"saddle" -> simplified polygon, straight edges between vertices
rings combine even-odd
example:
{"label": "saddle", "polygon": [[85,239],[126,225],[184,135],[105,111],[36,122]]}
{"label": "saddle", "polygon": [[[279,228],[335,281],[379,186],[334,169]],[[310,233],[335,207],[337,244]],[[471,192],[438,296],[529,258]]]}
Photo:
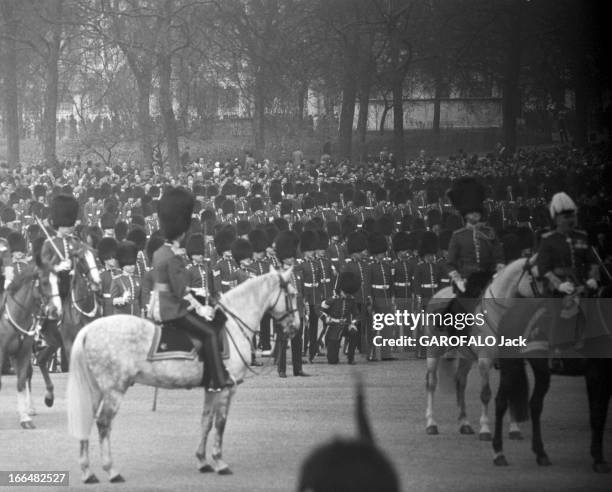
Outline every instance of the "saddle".
{"label": "saddle", "polygon": [[[176,359],[191,360],[198,360],[201,346],[201,342],[176,326],[171,322],[154,323],[154,334],[152,343],[147,358],[148,361],[170,360]],[[220,344],[222,344],[222,357],[224,360],[229,359],[229,342],[226,329],[221,331]]]}

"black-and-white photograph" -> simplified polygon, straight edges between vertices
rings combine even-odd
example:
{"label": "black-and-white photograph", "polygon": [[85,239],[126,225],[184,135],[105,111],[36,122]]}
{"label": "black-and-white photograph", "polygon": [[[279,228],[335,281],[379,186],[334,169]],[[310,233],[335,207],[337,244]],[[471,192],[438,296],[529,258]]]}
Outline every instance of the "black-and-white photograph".
{"label": "black-and-white photograph", "polygon": [[610,18],[605,0],[0,0],[0,490],[265,492],[552,491],[612,490],[612,427],[607,417],[612,393],[612,87]]}

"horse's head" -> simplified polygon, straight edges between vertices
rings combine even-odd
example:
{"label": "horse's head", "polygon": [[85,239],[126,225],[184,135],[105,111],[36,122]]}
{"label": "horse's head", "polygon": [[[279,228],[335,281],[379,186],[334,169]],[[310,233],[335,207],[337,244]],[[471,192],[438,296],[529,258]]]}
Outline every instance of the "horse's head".
{"label": "horse's head", "polygon": [[537,297],[541,297],[543,290],[543,284],[539,279],[539,275],[537,266],[535,262],[537,255],[532,256],[532,257],[519,260],[521,267],[521,271],[517,286],[517,296],[526,298]]}
{"label": "horse's head", "polygon": [[75,269],[75,278],[81,277],[87,281],[87,285],[90,290],[96,292],[100,290],[101,282],[101,276],[93,252],[87,245],[81,243],[73,248],[72,253]]}
{"label": "horse's head", "polygon": [[30,306],[37,306],[46,305],[46,314],[54,315],[55,306],[49,302],[53,296],[53,292],[48,273],[39,268],[33,266],[26,269],[26,270],[14,278],[7,291],[15,305],[23,309],[30,309]]}
{"label": "horse's head", "polygon": [[292,268],[283,272],[278,272],[279,291],[277,296],[270,309],[272,317],[280,324],[286,334],[291,337],[296,333],[299,328],[300,324],[299,310],[297,304],[297,291],[291,282]]}

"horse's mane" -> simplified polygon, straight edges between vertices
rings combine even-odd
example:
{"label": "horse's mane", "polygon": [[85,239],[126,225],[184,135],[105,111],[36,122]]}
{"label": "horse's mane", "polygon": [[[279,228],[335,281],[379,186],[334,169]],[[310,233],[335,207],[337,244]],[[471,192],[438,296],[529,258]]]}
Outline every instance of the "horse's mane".
{"label": "horse's mane", "polygon": [[268,280],[263,280],[270,277],[273,272],[269,272],[269,273],[259,276],[248,279],[235,287],[221,296],[221,301],[228,300],[228,293],[232,299],[234,296],[239,299],[244,296],[246,296],[249,292],[253,291],[255,285],[266,281]]}
{"label": "horse's mane", "polygon": [[7,290],[11,295],[15,295],[23,286],[32,281],[38,276],[38,272],[35,266],[28,266],[24,271],[16,275],[9,286]]}

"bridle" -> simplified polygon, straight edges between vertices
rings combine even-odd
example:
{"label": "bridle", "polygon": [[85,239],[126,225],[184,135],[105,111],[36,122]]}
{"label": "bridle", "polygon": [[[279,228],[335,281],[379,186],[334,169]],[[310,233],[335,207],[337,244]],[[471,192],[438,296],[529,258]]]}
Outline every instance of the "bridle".
{"label": "bridle", "polygon": [[293,309],[291,303],[291,298],[296,296],[296,294],[291,294],[289,291],[289,287],[290,283],[284,279],[280,273],[278,273],[279,280],[279,284],[280,288],[277,296],[274,302],[268,311],[272,311],[276,306],[280,299],[280,296],[285,292],[285,307],[284,314],[277,318],[273,315],[270,316],[277,322],[281,323],[280,322],[284,321],[287,317],[291,316],[298,311],[297,307]]}
{"label": "bridle", "polygon": [[[92,269],[87,262],[85,257],[80,255],[84,252],[83,251],[75,256],[74,269],[75,274],[74,274],[70,292],[71,301],[77,312],[86,317],[91,318],[95,317],[98,312],[98,302],[93,287],[96,283],[91,280],[91,273]],[[86,295],[75,300],[75,291],[76,275],[78,275],[85,281],[86,289]],[[79,306],[80,302],[87,298],[90,293],[93,299],[93,306],[90,311],[86,311]]]}
{"label": "bridle", "polygon": [[[35,335],[36,331],[37,320],[42,317],[32,312],[32,322],[29,328],[25,328],[15,320],[15,317],[11,314],[8,302],[10,300],[25,312],[29,308],[15,298],[15,295],[7,294],[3,310],[10,325],[17,331],[22,341],[24,337],[30,337]],[[39,305],[44,305],[48,302],[48,298],[41,292],[40,285],[40,278],[38,275],[33,277],[27,282],[28,286],[28,291],[34,291],[39,294],[37,298],[34,294],[34,300],[39,299],[45,301]]]}

